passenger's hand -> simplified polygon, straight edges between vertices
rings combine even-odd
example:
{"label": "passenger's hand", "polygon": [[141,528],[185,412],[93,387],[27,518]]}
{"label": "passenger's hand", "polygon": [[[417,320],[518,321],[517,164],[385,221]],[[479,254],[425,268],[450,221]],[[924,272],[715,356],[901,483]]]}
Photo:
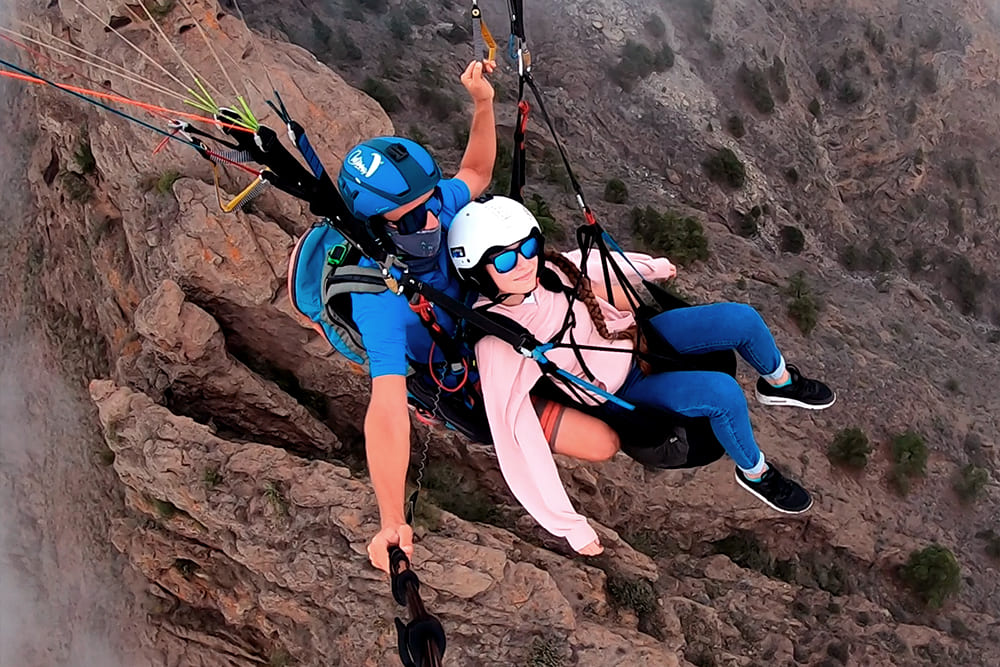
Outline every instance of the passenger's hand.
{"label": "passenger's hand", "polygon": [[594,541],[578,550],[578,553],[588,556],[596,556],[601,554],[604,550],[603,546],[600,543],[599,539],[595,539]]}
{"label": "passenger's hand", "polygon": [[413,556],[413,529],[405,523],[394,523],[392,524],[384,524],[381,529],[372,539],[367,548],[370,560],[373,566],[389,574],[388,546],[393,545],[398,545],[410,560]]}
{"label": "passenger's hand", "polygon": [[487,61],[485,62],[476,60],[471,62],[461,76],[461,81],[475,103],[492,103],[494,96],[494,90],[491,84],[483,75],[492,72],[495,67],[495,61]]}

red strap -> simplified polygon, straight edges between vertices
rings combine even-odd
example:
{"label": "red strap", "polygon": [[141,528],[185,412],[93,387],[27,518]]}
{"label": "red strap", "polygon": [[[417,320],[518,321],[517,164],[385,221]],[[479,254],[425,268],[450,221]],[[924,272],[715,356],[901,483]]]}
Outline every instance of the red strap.
{"label": "red strap", "polygon": [[518,105],[521,120],[520,127],[520,132],[523,134],[526,130],[526,128],[530,111],[530,106],[527,100],[521,100]]}
{"label": "red strap", "polygon": [[411,302],[410,307],[423,321],[432,323],[436,326],[434,319],[432,310],[433,306],[423,295],[419,295],[418,299],[416,303]]}

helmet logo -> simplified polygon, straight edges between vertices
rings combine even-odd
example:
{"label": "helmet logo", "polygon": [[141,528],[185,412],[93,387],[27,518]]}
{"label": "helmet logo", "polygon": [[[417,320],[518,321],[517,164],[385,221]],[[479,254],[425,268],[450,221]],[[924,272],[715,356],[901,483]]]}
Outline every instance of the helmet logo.
{"label": "helmet logo", "polygon": [[463,246],[459,246],[451,248],[451,256],[457,259],[464,258],[466,255],[465,250]]}
{"label": "helmet logo", "polygon": [[359,148],[351,153],[347,160],[350,165],[358,171],[367,179],[378,169],[382,162],[382,156],[378,153],[372,153],[372,162],[370,166],[366,167],[364,163],[362,148]]}

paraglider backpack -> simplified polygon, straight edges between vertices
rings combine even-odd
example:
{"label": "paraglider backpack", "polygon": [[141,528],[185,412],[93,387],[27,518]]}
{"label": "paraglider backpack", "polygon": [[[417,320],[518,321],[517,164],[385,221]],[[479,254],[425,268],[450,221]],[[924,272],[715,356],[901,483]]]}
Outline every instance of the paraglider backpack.
{"label": "paraglider backpack", "polygon": [[362,253],[349,243],[344,236],[331,225],[322,220],[308,230],[299,240],[290,257],[288,273],[288,291],[292,306],[313,323],[313,327],[324,337],[335,350],[353,362],[363,366],[368,360],[359,332],[352,316],[351,293],[381,293],[388,289],[378,268],[358,266]]}

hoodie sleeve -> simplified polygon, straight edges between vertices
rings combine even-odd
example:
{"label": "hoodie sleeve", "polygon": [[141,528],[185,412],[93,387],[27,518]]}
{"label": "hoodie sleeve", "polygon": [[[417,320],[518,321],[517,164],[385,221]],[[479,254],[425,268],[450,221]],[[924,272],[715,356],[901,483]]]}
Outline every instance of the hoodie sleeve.
{"label": "hoodie sleeve", "polygon": [[541,526],[554,535],[565,538],[573,549],[577,551],[597,539],[597,535],[584,516],[576,513],[561,481],[552,453],[530,399],[529,392],[542,373],[534,362],[522,356],[497,338],[487,336],[476,345],[477,362],[480,368],[483,399],[500,468],[512,493]]}
{"label": "hoodie sleeve", "polygon": [[[625,256],[631,263],[644,279],[652,281],[666,279],[674,273],[674,266],[667,258],[661,257],[656,258],[642,253],[624,252]],[[592,281],[603,284],[604,278],[600,256],[592,252],[588,257],[587,268],[589,277]],[[630,265],[621,259],[616,252],[613,256],[616,263],[620,265],[627,276],[631,276],[635,273]],[[573,262],[579,265],[583,253],[578,249],[562,253]]]}

